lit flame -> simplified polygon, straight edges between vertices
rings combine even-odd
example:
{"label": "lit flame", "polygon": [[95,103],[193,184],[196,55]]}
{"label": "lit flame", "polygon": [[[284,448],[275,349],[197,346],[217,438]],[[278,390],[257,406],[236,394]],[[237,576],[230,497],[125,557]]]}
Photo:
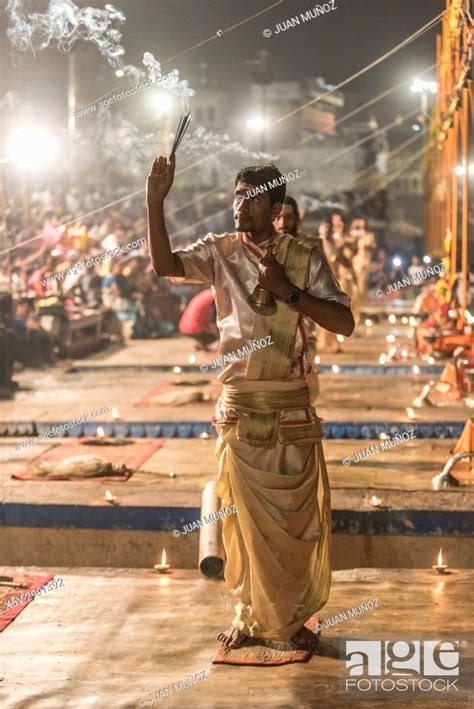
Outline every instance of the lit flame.
{"label": "lit flame", "polygon": [[381,498],[376,497],[378,496],[373,495],[370,499],[370,504],[374,506],[379,506],[382,502]]}
{"label": "lit flame", "polygon": [[338,365],[334,364],[333,366],[332,364],[332,371],[335,375],[336,374],[340,372],[340,369]]}
{"label": "lit flame", "polygon": [[190,364],[195,364],[196,362],[196,355],[192,354],[190,354],[188,358],[189,365]]}
{"label": "lit flame", "polygon": [[119,411],[117,407],[113,407],[111,412],[112,416],[114,419],[118,419],[120,416]]}
{"label": "lit flame", "polygon": [[435,364],[435,360],[434,357],[430,356],[428,359],[428,363],[431,365]]}
{"label": "lit flame", "polygon": [[391,324],[395,324],[397,320],[395,314],[390,314],[388,318],[388,320],[390,323]]}
{"label": "lit flame", "polygon": [[100,439],[101,439],[105,437],[105,433],[104,429],[100,426],[96,429],[96,437]]}
{"label": "lit flame", "polygon": [[437,558],[437,564],[438,566],[442,566],[443,564],[442,549],[441,547]]}
{"label": "lit flame", "polygon": [[383,365],[386,363],[387,359],[387,355],[385,354],[381,354],[379,358],[379,362],[382,366]]}
{"label": "lit flame", "polygon": [[401,319],[402,324],[406,324],[405,325],[409,323],[409,319],[405,316],[404,315]]}
{"label": "lit flame", "polygon": [[370,327],[374,324],[373,323],[371,319],[366,319],[365,322],[366,327]]}
{"label": "lit flame", "polygon": [[409,322],[410,326],[415,327],[417,324],[417,320],[414,316],[410,316],[409,318]]}
{"label": "lit flame", "polygon": [[417,375],[420,373],[420,369],[418,365],[413,365],[413,372],[416,376]]}
{"label": "lit flame", "polygon": [[409,407],[407,407],[406,410],[406,412],[409,418],[412,419],[412,420],[417,418],[413,408]]}
{"label": "lit flame", "polygon": [[395,336],[392,334],[390,334],[386,336],[386,339],[387,343],[393,343],[395,340]]}
{"label": "lit flame", "polygon": [[406,349],[402,349],[401,352],[402,357],[405,359],[408,357],[408,351]]}
{"label": "lit flame", "polygon": [[107,489],[106,488],[105,494],[105,498],[108,502],[113,503],[117,500],[116,496],[115,496]]}
{"label": "lit flame", "polygon": [[343,343],[345,338],[344,337],[343,335],[337,334],[337,340],[339,343]]}
{"label": "lit flame", "polygon": [[177,374],[181,373],[182,369],[180,368],[182,367],[177,366],[173,367],[173,373]]}
{"label": "lit flame", "polygon": [[161,561],[161,565],[164,566],[167,564],[167,560],[166,553],[165,549],[163,547]]}
{"label": "lit flame", "polygon": [[314,358],[314,363],[317,365],[319,365],[321,360],[320,356],[318,355],[317,354]]}

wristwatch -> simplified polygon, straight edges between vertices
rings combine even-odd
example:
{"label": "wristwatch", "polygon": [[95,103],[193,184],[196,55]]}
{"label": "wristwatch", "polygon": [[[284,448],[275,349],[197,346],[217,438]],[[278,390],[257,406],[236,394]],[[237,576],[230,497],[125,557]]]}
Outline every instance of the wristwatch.
{"label": "wristwatch", "polygon": [[300,291],[296,289],[293,289],[289,294],[285,302],[289,304],[294,305],[298,303],[300,299],[301,295]]}

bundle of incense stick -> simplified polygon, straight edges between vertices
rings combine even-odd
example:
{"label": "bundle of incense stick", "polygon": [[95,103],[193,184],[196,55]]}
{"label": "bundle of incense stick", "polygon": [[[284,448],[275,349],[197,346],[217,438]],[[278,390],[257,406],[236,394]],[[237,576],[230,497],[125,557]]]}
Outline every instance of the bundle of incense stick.
{"label": "bundle of incense stick", "polygon": [[181,115],[177,130],[175,136],[174,141],[170,155],[170,159],[174,155],[178,148],[187,130],[192,119],[191,113]]}

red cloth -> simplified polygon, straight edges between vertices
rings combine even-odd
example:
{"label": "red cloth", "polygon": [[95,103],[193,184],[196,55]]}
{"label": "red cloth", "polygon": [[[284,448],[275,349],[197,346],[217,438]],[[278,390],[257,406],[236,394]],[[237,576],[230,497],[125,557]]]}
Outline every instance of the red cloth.
{"label": "red cloth", "polygon": [[[6,574],[12,576],[16,582],[26,582],[29,588],[24,588],[0,587],[2,590],[2,602],[0,610],[0,633],[4,630],[29,603],[34,599],[30,594],[26,595],[26,592],[35,590],[47,584],[50,580],[54,578],[53,574],[41,575],[33,575],[20,572],[13,574]],[[9,608],[5,602],[11,598],[18,598],[19,604]],[[4,569],[0,567],[3,576]]]}
{"label": "red cloth", "polygon": [[191,335],[200,334],[208,329],[211,318],[211,312],[214,301],[212,291],[210,288],[202,291],[191,299],[181,317],[179,324],[179,332],[186,335]]}
{"label": "red cloth", "polygon": [[[131,445],[121,446],[105,446],[87,445],[87,441],[94,440],[90,438],[82,438],[70,439],[55,445],[45,453],[30,462],[27,468],[11,476],[15,480],[36,480],[41,481],[59,479],[52,476],[46,477],[37,473],[37,465],[40,461],[59,462],[68,456],[85,455],[94,455],[102,457],[110,461],[123,463],[133,471],[137,471],[147,460],[165,444],[166,438],[146,439],[129,439]],[[86,481],[121,481],[125,482],[131,477],[132,473],[118,473],[106,476],[88,477],[84,478],[76,477],[66,478],[75,482]]]}

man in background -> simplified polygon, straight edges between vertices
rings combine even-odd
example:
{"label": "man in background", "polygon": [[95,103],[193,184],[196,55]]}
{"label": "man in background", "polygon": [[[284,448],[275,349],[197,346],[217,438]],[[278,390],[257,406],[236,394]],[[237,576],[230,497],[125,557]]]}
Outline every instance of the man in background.
{"label": "man in background", "polygon": [[289,234],[295,237],[299,234],[301,226],[301,219],[296,200],[290,196],[285,196],[282,208],[279,214],[276,218],[273,223],[275,230],[280,234]]}
{"label": "man in background", "polygon": [[216,313],[213,296],[211,288],[206,288],[200,292],[190,300],[180,319],[178,328],[180,333],[188,336],[192,338],[196,341],[196,349],[207,351],[210,344],[214,343],[218,338],[219,332],[215,322],[216,318]]}

